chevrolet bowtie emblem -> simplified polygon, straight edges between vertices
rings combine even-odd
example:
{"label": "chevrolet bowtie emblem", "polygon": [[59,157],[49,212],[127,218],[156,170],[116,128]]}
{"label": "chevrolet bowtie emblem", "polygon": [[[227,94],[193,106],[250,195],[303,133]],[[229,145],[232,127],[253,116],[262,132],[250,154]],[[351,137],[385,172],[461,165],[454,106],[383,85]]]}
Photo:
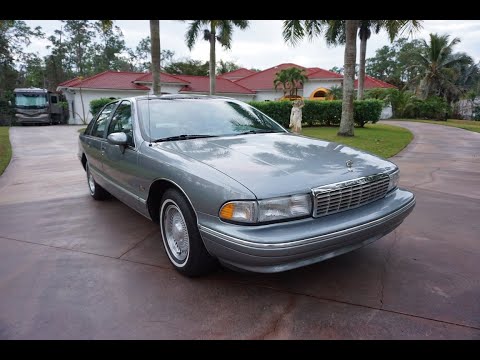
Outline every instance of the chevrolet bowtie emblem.
{"label": "chevrolet bowtie emblem", "polygon": [[351,160],[347,160],[346,163],[346,165],[348,169],[348,171],[353,172],[352,165],[353,167],[353,161]]}

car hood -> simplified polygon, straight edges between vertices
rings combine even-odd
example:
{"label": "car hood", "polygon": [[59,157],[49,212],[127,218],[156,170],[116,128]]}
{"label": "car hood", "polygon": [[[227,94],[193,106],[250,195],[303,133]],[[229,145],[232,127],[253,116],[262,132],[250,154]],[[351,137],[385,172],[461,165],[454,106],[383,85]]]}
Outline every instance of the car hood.
{"label": "car hood", "polygon": [[[353,179],[378,173],[391,171],[397,168],[394,164],[371,154],[340,144],[287,133],[255,134],[166,142],[156,144],[156,148],[176,152],[192,158],[214,168],[239,182],[250,190],[259,198],[273,197],[308,191],[314,187]],[[350,159],[353,163],[350,171],[346,164]]]}

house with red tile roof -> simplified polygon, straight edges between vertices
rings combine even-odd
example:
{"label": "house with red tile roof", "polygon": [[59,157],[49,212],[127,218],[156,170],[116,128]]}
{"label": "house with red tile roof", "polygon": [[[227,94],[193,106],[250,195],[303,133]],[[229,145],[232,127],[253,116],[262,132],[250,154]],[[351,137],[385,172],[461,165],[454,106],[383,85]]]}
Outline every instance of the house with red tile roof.
{"label": "house with red tile roof", "polygon": [[239,68],[239,69],[229,72],[219,75],[220,78],[229,79],[227,80],[235,81],[241,79],[245,77],[253,74],[257,72],[255,71],[244,68]]}
{"label": "house with red tile roof", "polygon": [[[319,100],[324,100],[333,86],[342,86],[343,76],[337,73],[316,67],[307,68],[291,63],[285,63],[257,72],[243,68],[217,76],[216,87],[216,95],[226,96],[245,101],[266,101],[277,100],[283,97],[283,92],[281,88],[275,89],[273,83],[277,73],[281,70],[293,67],[304,69],[308,79],[298,91],[298,95],[302,96],[306,99]],[[117,98],[151,94],[152,80],[152,73],[147,73],[112,71],[106,71],[84,79],[78,77],[59,84],[57,90],[63,92],[68,103],[70,115],[69,123],[88,123],[92,117],[89,108],[90,101],[103,97]],[[209,94],[209,78],[206,76],[176,75],[161,73],[160,78],[162,93]],[[387,88],[395,86],[367,76],[365,82],[365,89],[379,87]]]}

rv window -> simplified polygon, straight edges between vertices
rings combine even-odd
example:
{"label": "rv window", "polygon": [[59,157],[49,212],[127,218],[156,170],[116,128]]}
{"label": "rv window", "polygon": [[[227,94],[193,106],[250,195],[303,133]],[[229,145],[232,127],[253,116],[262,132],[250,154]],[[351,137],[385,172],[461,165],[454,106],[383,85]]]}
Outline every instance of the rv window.
{"label": "rv window", "polygon": [[53,104],[57,103],[57,96],[51,96],[51,103]]}

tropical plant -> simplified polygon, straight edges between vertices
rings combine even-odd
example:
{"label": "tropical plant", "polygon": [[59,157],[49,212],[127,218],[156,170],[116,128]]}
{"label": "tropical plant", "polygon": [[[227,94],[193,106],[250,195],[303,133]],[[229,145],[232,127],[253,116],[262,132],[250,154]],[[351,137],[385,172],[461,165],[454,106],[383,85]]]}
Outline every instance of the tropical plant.
{"label": "tropical plant", "polygon": [[307,79],[307,77],[304,69],[299,68],[295,67],[283,69],[276,73],[276,76],[273,82],[276,91],[279,85],[281,85],[285,98],[288,92],[289,96],[293,98],[298,96],[298,90],[304,83]]}
{"label": "tropical plant", "polygon": [[340,86],[334,85],[336,86],[332,86],[329,90],[329,94],[328,95],[331,100],[342,100],[343,96],[343,90],[342,86]]}
{"label": "tropical plant", "polygon": [[407,117],[408,112],[412,113],[416,98],[414,93],[407,90],[389,89],[385,99],[391,104],[392,108],[392,116],[395,118],[400,118]]}
{"label": "tropical plant", "polygon": [[472,58],[464,53],[454,53],[454,46],[461,42],[459,38],[455,38],[450,41],[448,35],[430,34],[429,42],[422,40],[422,44],[419,51],[412,53],[411,60],[418,71],[419,75],[411,81],[417,85],[416,90],[417,94],[421,99],[425,99],[431,96],[438,96],[443,97],[450,102],[459,98],[462,94],[462,88],[457,84],[461,71],[462,67],[469,66],[473,64]]}
{"label": "tropical plant", "polygon": [[[237,27],[243,30],[249,26],[249,20],[194,20],[190,22],[185,38],[187,45],[190,50],[192,49],[200,33],[203,32],[203,39],[210,42],[209,74],[210,80],[210,95],[215,95],[216,75],[215,73],[216,69],[216,52],[215,48],[217,39],[223,48],[230,49],[231,47],[231,41],[234,27]],[[201,30],[204,26],[209,27]]]}

